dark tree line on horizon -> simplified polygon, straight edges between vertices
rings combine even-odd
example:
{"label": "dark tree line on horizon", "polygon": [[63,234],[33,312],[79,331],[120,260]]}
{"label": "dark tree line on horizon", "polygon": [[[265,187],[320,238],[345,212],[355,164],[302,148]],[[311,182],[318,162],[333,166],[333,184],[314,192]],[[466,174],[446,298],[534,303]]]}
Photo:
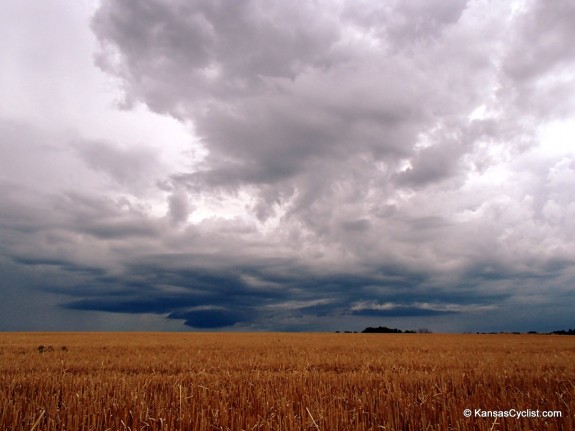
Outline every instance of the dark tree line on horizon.
{"label": "dark tree line on horizon", "polygon": [[416,331],[407,330],[403,331],[399,329],[393,328],[389,328],[384,326],[381,326],[377,327],[368,327],[361,332],[364,333],[416,333]]}
{"label": "dark tree line on horizon", "polygon": [[[405,333],[431,333],[432,331],[426,328],[419,329],[418,331],[410,330],[402,330],[395,328],[391,328],[384,326],[379,326],[377,327],[368,327],[364,329],[361,333],[394,333],[398,334]],[[575,329],[568,329],[566,330],[557,330],[547,333],[540,333],[543,335],[575,335]],[[491,332],[488,334],[508,334],[509,332],[501,331],[503,332]],[[536,331],[529,331],[528,334],[540,334]],[[519,332],[511,332],[514,334],[522,334]],[[477,332],[477,334],[487,334],[482,332]],[[345,333],[352,333],[352,331],[345,331]],[[336,333],[340,333],[340,331],[336,331]]]}
{"label": "dark tree line on horizon", "polygon": [[553,334],[560,335],[575,335],[575,329],[569,329],[567,330],[557,330],[552,332]]}

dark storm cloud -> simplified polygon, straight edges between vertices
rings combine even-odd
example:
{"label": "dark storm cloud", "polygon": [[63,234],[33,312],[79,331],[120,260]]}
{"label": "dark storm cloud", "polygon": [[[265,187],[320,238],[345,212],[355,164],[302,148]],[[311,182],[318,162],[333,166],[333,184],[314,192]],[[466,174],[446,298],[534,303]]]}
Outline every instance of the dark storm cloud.
{"label": "dark storm cloud", "polygon": [[[451,288],[444,291],[430,286],[434,281],[425,276],[417,277],[398,268],[394,268],[395,276],[391,276],[392,269],[382,269],[358,276],[351,276],[347,274],[315,275],[298,266],[287,266],[279,273],[264,264],[258,269],[236,265],[228,267],[215,264],[202,266],[200,256],[187,255],[175,267],[173,259],[167,259],[163,265],[160,259],[148,258],[140,264],[134,265],[120,277],[94,277],[92,287],[76,284],[75,288],[64,292],[79,299],[63,304],[64,308],[136,314],[141,313],[165,314],[169,319],[183,319],[186,325],[197,328],[215,328],[239,324],[244,326],[256,321],[267,325],[286,316],[299,316],[301,320],[320,318],[334,319],[349,316],[380,317],[411,317],[444,315],[473,310],[477,305],[503,299],[502,295],[467,291],[458,293]],[[433,303],[420,305],[413,303],[428,300]],[[392,301],[381,307],[378,301]],[[447,302],[452,308],[445,308]]]}
{"label": "dark storm cloud", "polygon": [[[412,269],[396,266],[374,268],[359,275],[340,273],[322,275],[294,260],[260,259],[255,266],[246,266],[251,259],[241,255],[232,255],[228,249],[226,260],[222,251],[211,255],[201,253],[142,255],[136,259],[137,253],[130,251],[131,261],[125,261],[125,251],[115,254],[115,265],[121,264],[123,269],[119,275],[108,274],[107,270],[86,272],[75,259],[49,260],[22,258],[16,260],[19,264],[36,267],[56,266],[59,271],[71,278],[67,287],[61,284],[54,290],[77,299],[62,304],[66,309],[99,311],[134,314],[145,313],[162,314],[172,319],[181,319],[189,326],[202,329],[223,327],[238,324],[242,327],[256,321],[269,327],[281,327],[281,320],[290,316],[299,316],[301,322],[322,318],[335,319],[347,316],[374,317],[414,317],[455,314],[460,311],[441,308],[443,304],[455,304],[461,307],[462,312],[472,310],[474,305],[502,301],[511,294],[487,290],[483,293],[476,288],[491,281],[507,280],[513,275],[493,269],[487,274],[477,269],[474,281],[458,290],[449,285],[439,288],[436,281],[422,270],[418,276]],[[411,305],[419,301],[433,301],[437,306],[426,307]],[[386,308],[378,304],[386,301],[397,305]]]}
{"label": "dark storm cloud", "polygon": [[248,316],[233,310],[211,309],[207,310],[203,310],[179,312],[173,312],[166,316],[170,319],[174,319],[185,320],[186,325],[194,328],[205,329],[209,329],[226,327],[230,327],[239,322],[249,322],[255,317],[254,315]]}

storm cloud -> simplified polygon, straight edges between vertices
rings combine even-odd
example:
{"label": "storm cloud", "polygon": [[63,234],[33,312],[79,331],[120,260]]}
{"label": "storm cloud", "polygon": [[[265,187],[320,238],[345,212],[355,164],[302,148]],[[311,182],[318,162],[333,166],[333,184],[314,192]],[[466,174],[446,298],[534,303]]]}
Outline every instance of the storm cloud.
{"label": "storm cloud", "polygon": [[[408,2],[340,1],[169,1],[120,2],[103,0],[92,6],[62,6],[38,19],[31,3],[10,1],[9,15],[24,22],[20,36],[4,39],[13,63],[28,72],[22,75],[6,68],[3,77],[18,103],[0,102],[0,191],[0,263],[10,307],[25,310],[27,299],[53,297],[54,323],[49,327],[66,328],[65,316],[74,316],[86,328],[98,329],[102,321],[89,316],[116,316],[116,329],[139,329],[139,316],[150,316],[144,328],[174,329],[174,323],[202,330],[359,330],[366,326],[430,327],[436,330],[551,330],[571,326],[575,272],[575,122],[573,24],[575,8],[571,2],[412,1]],[[39,57],[37,19],[54,20],[59,13],[69,18],[43,43],[58,56]],[[46,120],[29,102],[54,98]],[[31,327],[13,314],[0,328]],[[24,85],[36,76],[43,77],[37,88]],[[61,63],[71,78],[63,85]],[[81,89],[76,99],[69,87]]]}

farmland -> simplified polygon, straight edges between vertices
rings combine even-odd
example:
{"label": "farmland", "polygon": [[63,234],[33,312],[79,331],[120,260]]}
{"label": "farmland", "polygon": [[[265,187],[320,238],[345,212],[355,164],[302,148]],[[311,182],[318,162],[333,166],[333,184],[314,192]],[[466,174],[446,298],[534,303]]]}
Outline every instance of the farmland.
{"label": "farmland", "polygon": [[[359,334],[212,333],[0,333],[0,430],[383,430],[575,430],[575,337],[527,335]],[[558,411],[562,417],[548,418],[540,417],[546,411]],[[516,416],[518,412],[526,417],[503,417],[507,413]],[[464,415],[465,409],[471,409],[471,418]]]}

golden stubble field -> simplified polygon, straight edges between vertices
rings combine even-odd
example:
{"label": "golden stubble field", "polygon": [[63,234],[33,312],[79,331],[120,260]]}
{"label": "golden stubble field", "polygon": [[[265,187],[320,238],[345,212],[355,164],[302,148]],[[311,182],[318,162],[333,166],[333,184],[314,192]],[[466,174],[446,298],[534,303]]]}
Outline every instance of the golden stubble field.
{"label": "golden stubble field", "polygon": [[[575,337],[529,335],[357,334],[214,333],[0,333],[0,430],[384,430],[573,430],[575,422]],[[561,418],[526,417],[492,417],[506,414],[536,415],[559,410]],[[471,409],[471,417],[465,417],[464,409]],[[37,350],[40,345],[47,347],[43,354]],[[491,417],[481,417],[490,411],[494,411]]]}

